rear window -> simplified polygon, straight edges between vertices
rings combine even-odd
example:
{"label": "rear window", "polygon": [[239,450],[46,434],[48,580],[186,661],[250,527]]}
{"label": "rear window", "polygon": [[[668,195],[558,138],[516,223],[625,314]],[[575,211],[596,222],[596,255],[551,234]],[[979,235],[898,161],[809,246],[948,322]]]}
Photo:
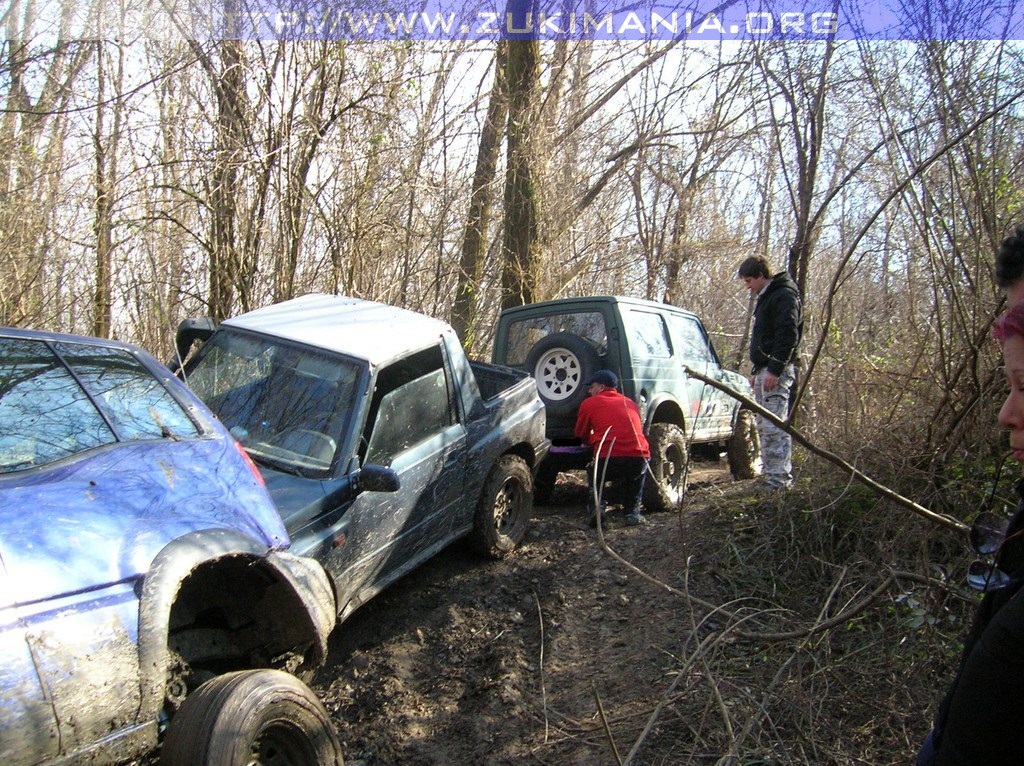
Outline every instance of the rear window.
{"label": "rear window", "polygon": [[508,334],[505,364],[511,366],[523,366],[531,349],[538,341],[550,334],[563,332],[572,333],[588,341],[601,355],[605,352],[607,345],[607,333],[603,314],[599,312],[575,312],[533,317],[511,322],[508,327]]}
{"label": "rear window", "polygon": [[43,465],[97,447],[121,441],[198,436],[197,427],[163,385],[130,354],[122,350],[69,342],[0,338],[0,473],[7,473]]}

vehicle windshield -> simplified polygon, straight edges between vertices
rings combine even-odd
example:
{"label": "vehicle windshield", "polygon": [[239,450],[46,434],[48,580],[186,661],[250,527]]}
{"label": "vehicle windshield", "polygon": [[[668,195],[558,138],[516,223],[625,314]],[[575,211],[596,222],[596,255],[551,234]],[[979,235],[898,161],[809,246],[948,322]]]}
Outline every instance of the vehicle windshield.
{"label": "vehicle windshield", "polygon": [[301,347],[286,345],[223,327],[203,346],[197,358],[186,370],[187,383],[257,461],[300,475],[322,474],[330,468],[349,431],[356,386],[361,368],[355,362]]}
{"label": "vehicle windshield", "polygon": [[0,337],[0,473],[7,473],[48,464],[93,448],[121,441],[196,437],[199,431],[182,407],[153,375],[129,353],[123,350],[87,344]]}

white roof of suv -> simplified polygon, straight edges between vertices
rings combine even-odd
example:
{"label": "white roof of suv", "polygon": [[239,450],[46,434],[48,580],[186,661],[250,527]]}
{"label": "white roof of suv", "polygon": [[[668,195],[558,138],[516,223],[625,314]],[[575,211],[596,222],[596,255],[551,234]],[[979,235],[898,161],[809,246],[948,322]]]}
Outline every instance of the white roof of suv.
{"label": "white roof of suv", "polygon": [[408,354],[410,349],[423,348],[436,344],[444,333],[453,332],[448,324],[419,313],[375,302],[343,296],[320,294],[311,294],[256,310],[224,321],[223,325],[281,338],[366,360],[372,365],[378,365]]}

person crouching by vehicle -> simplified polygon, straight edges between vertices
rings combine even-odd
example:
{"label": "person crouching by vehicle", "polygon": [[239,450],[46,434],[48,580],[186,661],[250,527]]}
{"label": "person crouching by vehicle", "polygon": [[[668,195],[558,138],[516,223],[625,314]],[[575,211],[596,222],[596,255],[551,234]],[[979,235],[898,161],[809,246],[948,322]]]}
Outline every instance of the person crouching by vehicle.
{"label": "person crouching by vehicle", "polygon": [[[917,766],[1020,766],[1024,761],[1024,597],[1024,484],[1024,478],[1015,487],[1021,499],[995,554],[994,568],[982,570],[986,573],[976,586],[985,590],[962,654],[959,668],[938,710],[933,728],[918,755]],[[1012,457],[1024,465],[1024,303],[1017,303],[1002,315],[993,326],[993,334],[1002,346],[1008,393],[998,417],[999,424],[1008,431]]]}
{"label": "person crouching by vehicle", "polygon": [[641,501],[647,464],[650,453],[648,441],[643,433],[639,410],[635,402],[617,391],[618,379],[614,372],[600,369],[588,381],[588,397],[580,404],[574,434],[594,449],[594,458],[587,470],[589,491],[587,508],[592,524],[596,524],[595,487],[602,490],[601,514],[608,506],[604,499],[603,486],[605,482],[612,482],[613,495],[621,498],[626,514],[626,523],[633,526],[646,523],[641,511]]}

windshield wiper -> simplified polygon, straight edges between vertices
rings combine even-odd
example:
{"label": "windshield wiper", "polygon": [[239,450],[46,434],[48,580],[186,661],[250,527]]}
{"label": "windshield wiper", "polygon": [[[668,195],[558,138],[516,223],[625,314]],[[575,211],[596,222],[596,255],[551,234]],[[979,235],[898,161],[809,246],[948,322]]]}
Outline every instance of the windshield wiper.
{"label": "windshield wiper", "polygon": [[152,405],[147,408],[150,416],[154,422],[160,429],[161,437],[175,441],[179,441],[180,437],[172,431],[172,430],[163,420],[160,415]]}
{"label": "windshield wiper", "polygon": [[281,461],[275,459],[261,452],[257,452],[250,448],[242,446],[256,464],[293,475],[302,477],[304,474],[299,467],[287,464]]}

